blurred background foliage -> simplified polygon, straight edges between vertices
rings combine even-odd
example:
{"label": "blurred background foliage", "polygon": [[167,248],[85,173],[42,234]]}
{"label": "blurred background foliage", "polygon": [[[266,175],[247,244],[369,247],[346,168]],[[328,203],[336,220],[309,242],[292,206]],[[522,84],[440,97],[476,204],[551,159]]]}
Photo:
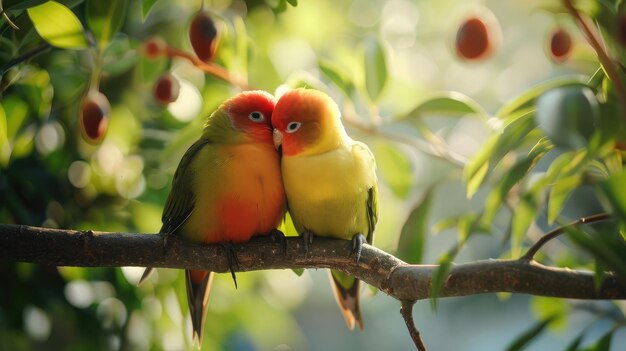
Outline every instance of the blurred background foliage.
{"label": "blurred background foliage", "polygon": [[[432,291],[435,296],[450,264],[490,258],[517,258],[543,234],[576,218],[611,212],[611,221],[576,227],[544,247],[535,258],[544,264],[596,271],[599,283],[605,270],[615,271],[626,280],[626,175],[623,164],[625,103],[626,7],[620,0],[580,0],[573,3],[613,63],[602,68],[596,50],[566,7],[569,1],[331,0],[213,0],[204,2],[219,35],[213,62],[239,81],[277,94],[291,87],[304,86],[328,91],[339,103],[350,135],[371,145],[379,166],[382,205],[375,245],[411,263],[441,263]],[[0,222],[76,229],[156,233],[174,169],[186,148],[199,136],[204,119],[219,103],[238,91],[236,86],[206,73],[180,57],[147,58],[142,51],[143,42],[158,35],[168,46],[193,53],[187,34],[191,20],[202,6],[200,1],[153,0],[108,2],[73,0],[54,2],[5,0],[0,42]],[[162,269],[144,285],[136,287],[142,269],[133,267],[115,269],[54,267],[0,261],[0,350],[171,350],[190,349],[190,327],[181,271]],[[228,276],[218,276],[212,292],[203,345],[204,350],[405,350],[413,347],[394,300],[366,289],[363,300],[365,333],[349,333],[336,309],[324,272],[308,271],[301,278],[289,271],[239,273],[239,290],[235,290]],[[415,309],[417,326],[432,350],[617,350],[626,342],[624,302],[587,302],[501,294],[437,300],[436,309],[422,302]],[[168,71],[180,86],[175,101],[164,106],[155,100],[154,84]],[[103,93],[108,104],[95,122],[85,119],[83,104],[89,90]]]}

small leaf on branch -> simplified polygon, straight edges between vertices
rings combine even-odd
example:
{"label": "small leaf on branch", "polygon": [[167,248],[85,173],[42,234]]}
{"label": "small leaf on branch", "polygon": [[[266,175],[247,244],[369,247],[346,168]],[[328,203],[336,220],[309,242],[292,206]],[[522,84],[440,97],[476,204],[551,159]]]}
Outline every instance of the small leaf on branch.
{"label": "small leaf on branch", "polygon": [[84,33],[83,27],[80,21],[70,9],[60,3],[53,1],[49,1],[39,5],[29,8],[27,12],[36,30],[42,38],[50,44],[57,47],[72,49],[82,49],[88,46]]}

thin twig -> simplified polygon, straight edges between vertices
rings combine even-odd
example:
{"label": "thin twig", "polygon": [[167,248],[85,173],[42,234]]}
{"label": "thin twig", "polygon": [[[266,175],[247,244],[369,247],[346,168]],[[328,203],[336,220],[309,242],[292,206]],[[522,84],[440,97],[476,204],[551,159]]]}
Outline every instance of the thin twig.
{"label": "thin twig", "polygon": [[5,19],[9,25],[11,27],[15,30],[19,30],[19,27],[14,23],[11,20],[6,13],[6,11],[5,11],[1,0],[0,1],[0,13]]}
{"label": "thin twig", "polygon": [[234,77],[224,68],[218,65],[208,62],[208,63],[201,60],[197,57],[187,52],[167,46],[165,50],[165,54],[170,57],[177,57],[185,59],[191,62],[192,64],[206,73],[240,88],[243,90],[250,90],[251,88],[248,83],[240,79]]}
{"label": "thin twig", "polygon": [[401,305],[400,312],[404,320],[410,335],[418,351],[427,351],[420,334],[415,325],[413,317],[412,312],[413,307],[416,301],[410,300],[402,300]]}
{"label": "thin twig", "polygon": [[586,224],[598,222],[606,220],[611,218],[610,214],[604,213],[593,215],[586,217],[582,217],[575,221],[563,226],[561,226],[549,232],[538,240],[535,244],[533,244],[530,248],[520,259],[525,260],[532,260],[538,251],[548,242],[564,233],[567,228],[575,226],[582,224]]}
{"label": "thin twig", "polygon": [[38,46],[10,60],[3,65],[0,69],[0,76],[5,74],[4,73],[12,67],[16,65],[34,57],[46,51],[47,50],[53,47],[47,43],[43,43]]}
{"label": "thin twig", "polygon": [[[604,68],[608,77],[612,80],[618,95],[621,100],[623,111],[626,112],[626,90],[621,79],[614,60],[609,55],[601,43],[602,40],[594,25],[576,9],[571,0],[563,0],[564,5],[571,14],[576,20],[581,29],[585,35],[588,41],[598,56],[600,62]],[[622,115],[626,118],[626,113]]]}

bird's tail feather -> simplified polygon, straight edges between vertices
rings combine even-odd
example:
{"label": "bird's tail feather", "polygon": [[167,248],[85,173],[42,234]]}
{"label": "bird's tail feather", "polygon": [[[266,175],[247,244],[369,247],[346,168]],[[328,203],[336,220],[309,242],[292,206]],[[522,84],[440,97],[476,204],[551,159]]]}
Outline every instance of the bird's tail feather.
{"label": "bird's tail feather", "polygon": [[206,314],[210,290],[213,276],[213,272],[197,270],[185,270],[186,276],[186,286],[190,315],[191,315],[193,331],[193,341],[196,342],[199,348],[202,344],[202,338],[204,321]]}
{"label": "bird's tail feather", "polygon": [[[360,281],[354,277],[347,288],[345,279],[338,279],[332,271],[329,271],[330,275],[331,285],[333,289],[334,295],[349,329],[353,330],[356,323],[361,331],[363,330],[363,323],[359,303]],[[340,272],[336,272],[339,274],[344,274]]]}

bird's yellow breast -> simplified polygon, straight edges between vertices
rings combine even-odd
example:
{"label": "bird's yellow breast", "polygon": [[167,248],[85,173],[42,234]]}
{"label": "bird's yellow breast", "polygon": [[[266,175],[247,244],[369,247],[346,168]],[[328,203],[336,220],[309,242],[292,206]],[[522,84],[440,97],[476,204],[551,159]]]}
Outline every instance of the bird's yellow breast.
{"label": "bird's yellow breast", "polygon": [[368,190],[375,184],[376,180],[374,162],[369,152],[364,153],[354,148],[356,144],[362,147],[360,143],[352,142],[331,151],[315,155],[284,157],[282,163],[285,191],[287,195],[290,214],[298,231],[309,230],[316,235],[350,239],[357,233],[367,234],[368,230],[367,207]]}

